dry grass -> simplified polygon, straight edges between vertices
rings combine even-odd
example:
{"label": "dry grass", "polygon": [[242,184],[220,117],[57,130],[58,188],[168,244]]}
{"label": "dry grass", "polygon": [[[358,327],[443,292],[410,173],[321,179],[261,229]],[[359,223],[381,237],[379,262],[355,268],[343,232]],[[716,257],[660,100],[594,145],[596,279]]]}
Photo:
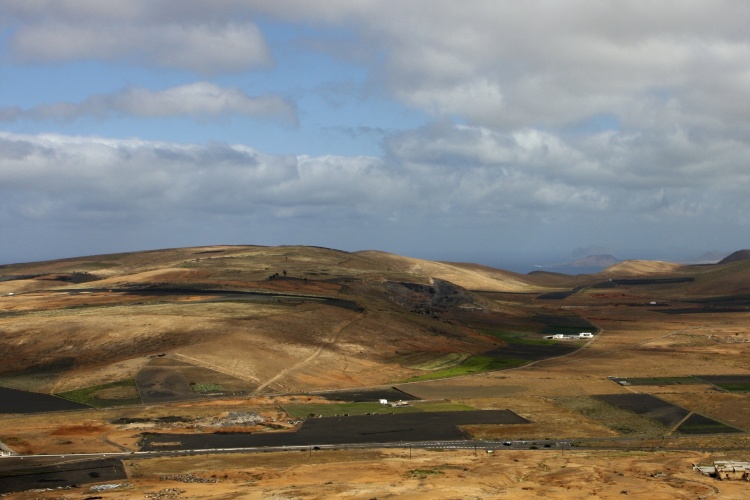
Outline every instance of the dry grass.
{"label": "dry grass", "polygon": [[[550,290],[595,283],[598,278],[535,275],[526,277],[470,265],[435,263],[374,252],[348,253],[316,248],[226,246],[102,256],[0,268],[1,274],[35,274],[87,271],[105,280],[75,285],[44,278],[0,282],[0,294],[17,291],[13,297],[0,297],[0,353],[6,361],[0,384],[57,392],[131,378],[147,363],[184,363],[196,382],[286,392],[387,384],[414,376],[427,365],[397,360],[455,360],[502,346],[501,340],[484,336],[461,323],[472,312],[434,317],[415,314],[391,302],[378,286],[387,280],[429,283],[431,276],[494,292]],[[667,315],[647,305],[653,300],[683,307],[695,298],[746,293],[750,268],[745,261],[721,267],[686,268],[662,263],[631,262],[606,271],[612,276],[695,275],[689,284],[585,289],[562,301],[536,301],[529,295],[508,293],[486,294],[476,300],[488,311],[482,320],[504,322],[510,331],[533,331],[535,314],[578,314],[602,329],[595,339],[577,353],[511,370],[454,379],[399,385],[402,390],[427,399],[464,403],[477,408],[510,409],[531,421],[531,425],[466,427],[476,437],[490,439],[599,438],[605,440],[628,433],[640,436],[657,436],[660,430],[633,424],[616,426],[584,404],[592,395],[644,392],[742,429],[750,430],[748,395],[722,393],[703,386],[622,388],[606,376],[651,377],[750,373],[750,342],[744,341],[750,313]],[[135,485],[122,499],[174,485],[206,498],[323,497],[371,498],[389,495],[422,498],[490,497],[529,498],[542,494],[565,499],[583,492],[603,498],[621,498],[622,491],[651,498],[693,498],[713,493],[712,485],[689,470],[689,462],[707,460],[708,454],[608,455],[602,452],[570,452],[564,461],[552,452],[512,452],[492,454],[446,453],[397,451],[296,453],[132,461],[129,468]],[[229,411],[255,411],[283,424],[286,418],[278,407],[289,395],[83,411],[37,416],[0,416],[0,439],[21,452],[65,453],[135,449],[140,432],[154,427],[112,425],[117,418],[217,418]],[[364,313],[307,301],[296,305],[241,302],[204,302],[188,295],[178,300],[104,292],[70,295],[65,288],[141,286],[153,283],[331,296],[357,301],[366,308]],[[747,436],[680,438],[674,445],[730,448],[746,444]],[[219,487],[158,481],[157,475],[171,472],[217,475]],[[266,281],[269,274],[285,272],[296,279]],[[159,431],[184,431],[186,423],[160,426]],[[414,470],[440,470],[440,474],[409,474]],[[667,478],[651,478],[653,471],[667,471]]]}
{"label": "dry grass", "polygon": [[[679,453],[662,452],[650,454],[627,452],[567,451],[505,451],[487,455],[483,450],[443,452],[399,449],[380,452],[366,451],[330,451],[271,453],[259,455],[226,455],[152,459],[126,462],[130,485],[123,491],[98,494],[107,498],[143,498],[146,493],[176,488],[184,491],[179,498],[253,499],[272,498],[359,498],[364,499],[388,497],[423,499],[487,498],[527,499],[543,497],[569,499],[588,497],[618,500],[624,496],[662,500],[705,498],[721,493],[720,498],[743,498],[747,486],[739,482],[718,482],[692,471],[692,463],[707,463],[714,458],[710,454],[697,452]],[[216,481],[206,484],[184,482],[179,480],[189,476]],[[38,492],[36,498],[60,498],[60,492]],[[8,498],[23,498],[19,494]]]}

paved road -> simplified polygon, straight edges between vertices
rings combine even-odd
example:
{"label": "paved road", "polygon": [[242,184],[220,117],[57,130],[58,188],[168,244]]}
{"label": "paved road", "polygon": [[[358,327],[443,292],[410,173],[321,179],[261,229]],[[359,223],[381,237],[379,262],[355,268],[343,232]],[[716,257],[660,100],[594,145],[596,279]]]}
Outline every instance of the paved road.
{"label": "paved road", "polygon": [[218,448],[169,450],[156,450],[129,452],[29,455],[13,455],[0,457],[0,472],[15,468],[20,464],[50,465],[54,464],[83,463],[88,460],[98,460],[106,458],[120,459],[147,458],[200,454],[219,454],[294,451],[308,451],[354,449],[387,448],[447,449],[510,450],[571,449],[574,445],[569,441],[551,441],[547,440],[521,441],[438,440],[432,441],[406,441],[379,443],[362,443],[315,444]]}

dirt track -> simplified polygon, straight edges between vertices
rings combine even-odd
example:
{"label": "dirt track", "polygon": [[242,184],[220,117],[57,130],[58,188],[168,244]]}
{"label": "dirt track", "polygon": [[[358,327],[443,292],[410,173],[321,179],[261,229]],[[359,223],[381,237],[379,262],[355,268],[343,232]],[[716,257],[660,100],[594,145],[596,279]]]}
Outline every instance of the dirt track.
{"label": "dirt track", "polygon": [[331,346],[335,344],[343,330],[350,327],[355,323],[364,319],[365,315],[364,312],[360,317],[353,319],[347,323],[339,326],[334,329],[329,339],[322,341],[315,351],[308,357],[300,361],[293,366],[283,369],[276,375],[259,386],[253,393],[256,395],[262,393],[264,389],[270,386],[278,380],[284,377],[290,372],[300,369],[318,357],[321,352],[328,346]]}

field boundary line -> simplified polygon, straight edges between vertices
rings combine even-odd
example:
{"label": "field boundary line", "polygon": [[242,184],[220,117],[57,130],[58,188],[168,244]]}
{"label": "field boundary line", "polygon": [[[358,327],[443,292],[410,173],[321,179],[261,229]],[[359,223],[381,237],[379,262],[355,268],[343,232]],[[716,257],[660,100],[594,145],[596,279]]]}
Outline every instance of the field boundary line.
{"label": "field boundary line", "polygon": [[177,352],[173,352],[169,354],[175,357],[182,358],[189,361],[192,364],[234,377],[250,382],[260,382],[256,377],[229,369],[183,354]]}
{"label": "field boundary line", "polygon": [[336,342],[341,332],[356,322],[360,321],[365,318],[366,314],[362,312],[358,317],[341,325],[335,329],[330,339],[322,341],[311,355],[294,365],[282,370],[273,377],[256,388],[252,393],[252,395],[259,395],[261,391],[289,373],[307,364],[317,357],[322,351],[326,347]]}

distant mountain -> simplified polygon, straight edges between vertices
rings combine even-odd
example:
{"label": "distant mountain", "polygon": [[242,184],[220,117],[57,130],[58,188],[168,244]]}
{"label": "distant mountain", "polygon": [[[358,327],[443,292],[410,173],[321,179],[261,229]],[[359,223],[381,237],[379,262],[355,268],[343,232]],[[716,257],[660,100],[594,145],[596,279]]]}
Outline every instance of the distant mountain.
{"label": "distant mountain", "polygon": [[580,258],[573,261],[544,265],[537,265],[536,267],[543,270],[568,274],[592,273],[621,262],[621,260],[609,254],[596,254]]}
{"label": "distant mountain", "polygon": [[702,254],[693,260],[685,263],[698,264],[713,264],[717,263],[724,258],[726,254],[724,252],[714,251],[710,251]]}
{"label": "distant mountain", "polygon": [[726,257],[719,262],[719,264],[723,264],[745,260],[750,259],[750,249],[744,249],[735,252]]}
{"label": "distant mountain", "polygon": [[604,255],[611,254],[612,252],[610,249],[602,246],[593,246],[575,248],[571,253],[571,258],[576,259],[581,259],[589,257],[587,256]]}
{"label": "distant mountain", "polygon": [[606,254],[604,255],[590,255],[580,259],[578,259],[571,264],[574,267],[607,267],[615,264],[621,261],[612,255]]}

